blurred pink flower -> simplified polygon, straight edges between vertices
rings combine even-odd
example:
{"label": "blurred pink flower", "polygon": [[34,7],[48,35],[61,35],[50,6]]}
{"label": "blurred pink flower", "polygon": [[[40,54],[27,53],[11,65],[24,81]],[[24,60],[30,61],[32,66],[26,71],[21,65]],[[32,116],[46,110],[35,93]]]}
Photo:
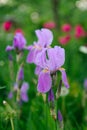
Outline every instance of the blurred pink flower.
{"label": "blurred pink flower", "polygon": [[70,32],[71,30],[71,25],[69,24],[63,24],[61,28],[62,31],[65,32]]}
{"label": "blurred pink flower", "polygon": [[65,45],[66,44],[70,41],[71,37],[70,35],[65,35],[67,36],[63,36],[59,37],[58,41],[61,42],[59,43]]}
{"label": "blurred pink flower", "polygon": [[12,22],[11,21],[7,21],[3,23],[3,28],[6,32],[10,31],[10,30],[12,26]]}
{"label": "blurred pink flower", "polygon": [[15,30],[14,34],[19,33],[20,33],[24,34],[23,30],[19,28]]}
{"label": "blurred pink flower", "polygon": [[45,28],[52,29],[56,27],[56,23],[52,21],[48,22],[47,22],[43,24],[44,29]]}
{"label": "blurred pink flower", "polygon": [[77,25],[75,28],[75,37],[78,38],[86,36],[86,33],[81,25]]}

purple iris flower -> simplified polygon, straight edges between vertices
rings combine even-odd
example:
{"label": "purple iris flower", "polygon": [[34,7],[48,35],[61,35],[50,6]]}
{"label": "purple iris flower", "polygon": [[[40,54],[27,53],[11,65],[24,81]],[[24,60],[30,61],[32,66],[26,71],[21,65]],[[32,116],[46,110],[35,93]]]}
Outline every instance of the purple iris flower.
{"label": "purple iris flower", "polygon": [[13,92],[11,90],[8,95],[8,98],[11,99],[12,99],[13,95]]}
{"label": "purple iris flower", "polygon": [[36,64],[42,68],[42,71],[39,73],[38,86],[37,88],[39,92],[45,93],[49,91],[51,89],[52,85],[52,80],[51,75],[55,73],[55,72],[59,70],[61,72],[62,76],[62,80],[64,84],[66,87],[67,88],[69,88],[69,85],[67,79],[66,73],[64,69],[60,67],[64,64],[65,58],[65,53],[64,49],[58,46],[53,47],[55,48],[50,48],[46,50],[42,49],[44,50],[40,53],[38,55],[36,59]]}
{"label": "purple iris flower", "polygon": [[48,49],[51,44],[53,39],[53,35],[51,31],[47,29],[42,29],[40,30],[36,30],[35,32],[38,39],[38,41],[37,42],[33,42],[35,43],[31,46],[30,47],[29,51],[30,49],[30,51],[27,58],[27,62],[31,63],[35,63],[36,59],[36,58],[39,53],[40,52],[45,48],[46,49],[47,47]]}
{"label": "purple iris flower", "polygon": [[10,46],[9,45],[6,47],[6,51],[8,51],[15,50],[15,49],[19,51],[20,51],[26,48],[26,41],[22,33],[16,33],[14,37],[13,44],[14,45]]}
{"label": "purple iris flower", "polygon": [[[29,99],[28,98],[27,92],[29,88],[29,86],[27,82],[23,82],[23,83],[20,90],[20,101],[28,102]],[[10,91],[8,95],[8,98],[11,99],[12,98],[14,94],[13,91]],[[17,91],[18,87],[18,84],[16,82],[14,85],[14,91]]]}

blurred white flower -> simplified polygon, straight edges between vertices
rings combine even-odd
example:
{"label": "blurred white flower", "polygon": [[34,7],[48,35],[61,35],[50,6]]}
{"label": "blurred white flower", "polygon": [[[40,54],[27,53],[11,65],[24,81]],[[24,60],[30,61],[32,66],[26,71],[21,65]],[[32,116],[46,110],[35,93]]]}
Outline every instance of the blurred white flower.
{"label": "blurred white flower", "polygon": [[3,4],[3,5],[8,3],[8,0],[0,0],[0,5]]}
{"label": "blurred white flower", "polygon": [[76,5],[79,9],[83,11],[86,10],[87,10],[87,0],[78,0],[80,1],[76,1]]}
{"label": "blurred white flower", "polygon": [[69,88],[68,90],[67,88],[63,86],[62,85],[61,90],[60,96],[67,96],[69,92]]}
{"label": "blurred white flower", "polygon": [[23,4],[19,6],[18,9],[19,10],[15,10],[20,12],[23,13],[29,13],[29,12],[31,9],[31,7],[25,4]]}
{"label": "blurred white flower", "polygon": [[87,47],[85,46],[80,46],[79,50],[81,50],[79,51],[85,54],[87,54]]}
{"label": "blurred white flower", "polygon": [[33,23],[38,23],[39,21],[39,13],[37,12],[33,12],[33,14],[32,12],[30,16]]}

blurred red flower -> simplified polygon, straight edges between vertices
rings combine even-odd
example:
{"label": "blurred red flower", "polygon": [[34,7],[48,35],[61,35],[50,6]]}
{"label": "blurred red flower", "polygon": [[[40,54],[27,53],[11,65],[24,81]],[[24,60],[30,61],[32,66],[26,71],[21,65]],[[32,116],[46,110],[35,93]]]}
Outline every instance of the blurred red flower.
{"label": "blurred red flower", "polygon": [[70,35],[65,35],[67,36],[63,36],[59,37],[58,41],[62,44],[64,45],[68,43],[70,41],[71,37]]}
{"label": "blurred red flower", "polygon": [[71,25],[69,24],[64,24],[63,26],[62,24],[61,30],[64,32],[70,32],[71,30]]}
{"label": "blurred red flower", "polygon": [[12,26],[12,22],[11,21],[7,21],[3,23],[3,28],[6,32],[10,31],[10,30]]}
{"label": "blurred red flower", "polygon": [[48,22],[47,22],[43,24],[44,29],[45,28],[52,29],[56,27],[56,23],[52,21]]}
{"label": "blurred red flower", "polygon": [[75,37],[78,38],[86,36],[86,33],[81,25],[77,25],[75,28]]}

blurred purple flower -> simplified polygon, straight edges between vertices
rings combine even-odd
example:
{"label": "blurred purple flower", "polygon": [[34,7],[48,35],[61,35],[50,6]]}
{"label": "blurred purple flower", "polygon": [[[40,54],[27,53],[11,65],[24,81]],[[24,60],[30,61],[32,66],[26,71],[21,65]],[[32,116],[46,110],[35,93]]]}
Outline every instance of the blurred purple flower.
{"label": "blurred purple flower", "polygon": [[58,111],[58,119],[60,123],[61,121],[62,123],[63,119],[62,115],[59,109]]}
{"label": "blurred purple flower", "polygon": [[8,95],[8,98],[11,99],[12,99],[13,95],[13,92],[11,90]]}
{"label": "blurred purple flower", "polygon": [[85,79],[84,82],[84,88],[87,89],[87,79]]}
{"label": "blurred purple flower", "polygon": [[[27,92],[29,88],[29,86],[27,82],[23,82],[23,83],[20,89],[20,101],[28,102],[26,101],[30,100],[28,98]],[[9,92],[8,97],[10,100],[12,98],[14,93],[12,92],[15,91],[19,90],[18,89],[18,84],[16,83],[15,82],[13,91],[11,91]]]}
{"label": "blurred purple flower", "polygon": [[10,51],[16,49],[19,51],[20,51],[26,48],[26,41],[22,33],[16,33],[14,37],[13,44],[14,45],[10,46],[9,45],[6,47],[6,51]]}
{"label": "blurred purple flower", "polygon": [[27,82],[24,82],[22,85],[20,92],[21,96],[21,100],[25,102],[29,101],[28,100],[28,97],[27,92],[29,88],[29,86]]}
{"label": "blurred purple flower", "polygon": [[36,58],[40,51],[41,52],[45,47],[45,49],[49,48],[49,47],[51,44],[53,39],[53,35],[51,31],[48,29],[42,29],[40,30],[36,30],[35,32],[38,39],[38,41],[37,42],[33,42],[35,43],[31,46],[30,47],[30,51],[27,58],[27,62],[31,63],[35,63],[36,59]]}
{"label": "blurred purple flower", "polygon": [[13,58],[11,54],[10,53],[8,57],[9,61],[13,61]]}
{"label": "blurred purple flower", "polygon": [[50,89],[50,91],[48,93],[48,102],[53,101],[54,101],[54,94],[52,89]]}
{"label": "blurred purple flower", "polygon": [[66,73],[64,69],[60,67],[64,64],[65,58],[65,52],[63,48],[56,46],[53,48],[51,48],[47,49],[47,54],[45,50],[44,50],[40,53],[38,55],[36,59],[36,64],[42,68],[42,70],[39,75],[38,84],[38,88],[37,88],[39,92],[45,93],[49,91],[51,88],[52,84],[52,80],[51,75],[57,71],[59,70],[61,72],[62,76],[62,80],[66,88],[69,88],[69,85],[67,79]]}
{"label": "blurred purple flower", "polygon": [[19,68],[18,75],[18,80],[23,80],[24,78],[24,70],[22,66]]}

